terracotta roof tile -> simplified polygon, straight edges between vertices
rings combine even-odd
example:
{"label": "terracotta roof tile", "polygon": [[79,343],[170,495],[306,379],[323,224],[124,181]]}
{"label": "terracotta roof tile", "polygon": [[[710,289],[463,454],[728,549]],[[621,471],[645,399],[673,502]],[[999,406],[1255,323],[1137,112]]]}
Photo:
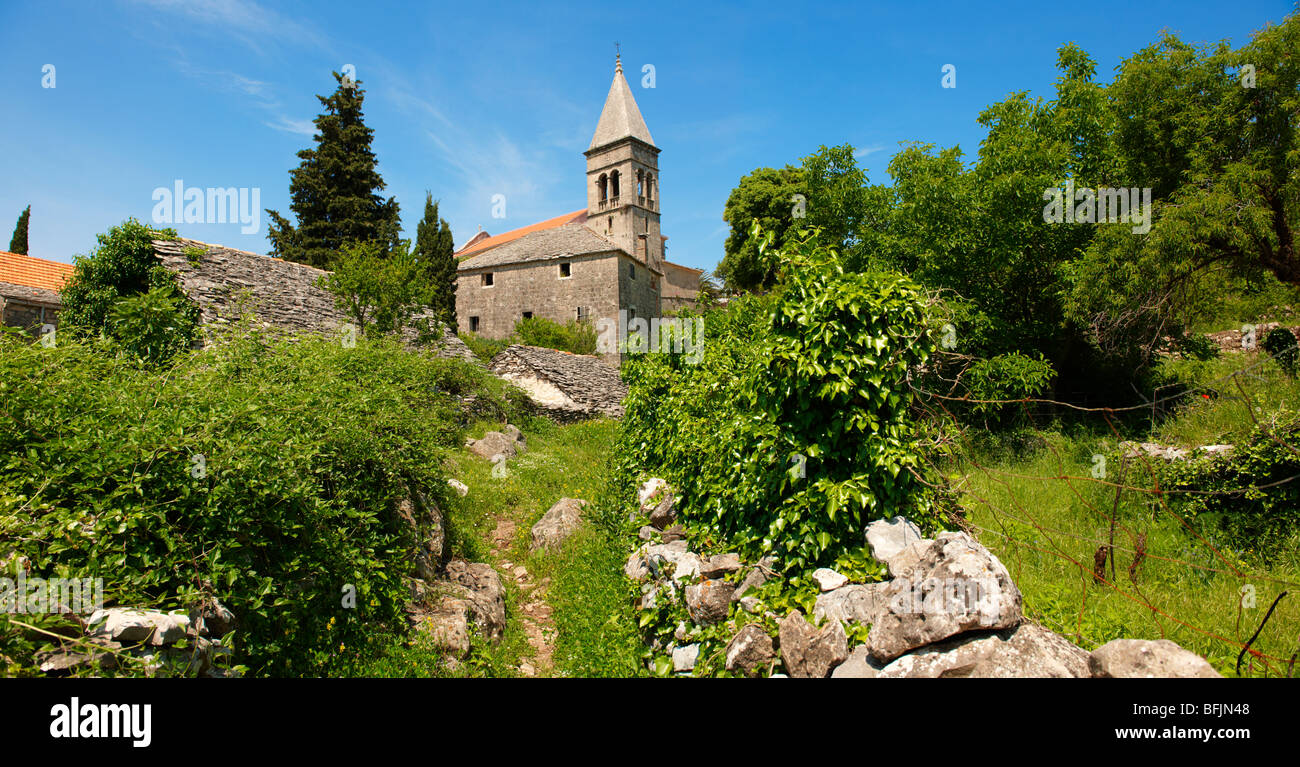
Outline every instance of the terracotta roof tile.
{"label": "terracotta roof tile", "polygon": [[487,237],[476,242],[472,240],[454,255],[459,259],[477,254],[489,249],[512,241],[531,233],[558,227],[571,223],[582,223],[586,221],[587,215],[586,209],[582,209],[531,225],[510,231],[499,235]]}
{"label": "terracotta roof tile", "polygon": [[24,255],[0,251],[0,282],[55,291],[59,291],[72,275],[73,269],[72,265],[47,260]]}

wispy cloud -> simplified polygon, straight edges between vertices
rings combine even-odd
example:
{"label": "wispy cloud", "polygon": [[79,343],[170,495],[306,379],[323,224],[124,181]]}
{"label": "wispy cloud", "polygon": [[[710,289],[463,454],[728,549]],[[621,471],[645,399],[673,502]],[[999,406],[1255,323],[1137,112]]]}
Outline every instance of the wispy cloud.
{"label": "wispy cloud", "polygon": [[877,144],[858,148],[854,152],[854,157],[860,160],[874,153],[882,151],[887,147],[883,145]]}
{"label": "wispy cloud", "polygon": [[219,30],[224,37],[237,40],[247,47],[260,53],[266,53],[268,47],[283,44],[303,46],[326,46],[327,38],[314,28],[251,0],[129,0],[132,4],[149,7],[159,12],[184,16],[191,23],[203,28]]}

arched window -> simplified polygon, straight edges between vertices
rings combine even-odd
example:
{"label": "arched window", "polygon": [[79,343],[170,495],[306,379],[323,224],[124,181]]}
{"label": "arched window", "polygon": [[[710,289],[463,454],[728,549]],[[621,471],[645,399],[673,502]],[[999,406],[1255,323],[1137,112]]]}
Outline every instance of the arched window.
{"label": "arched window", "polygon": [[616,200],[620,195],[620,172],[616,170],[610,174],[610,197]]}
{"label": "arched window", "polygon": [[599,200],[604,203],[608,198],[608,178],[606,174],[601,174],[597,181],[597,186],[599,194]]}
{"label": "arched window", "polygon": [[642,170],[638,169],[637,172],[637,196],[643,198],[645,195],[644,178],[644,174]]}
{"label": "arched window", "polygon": [[646,196],[648,201],[653,201],[654,197],[654,180],[652,174],[646,174]]}

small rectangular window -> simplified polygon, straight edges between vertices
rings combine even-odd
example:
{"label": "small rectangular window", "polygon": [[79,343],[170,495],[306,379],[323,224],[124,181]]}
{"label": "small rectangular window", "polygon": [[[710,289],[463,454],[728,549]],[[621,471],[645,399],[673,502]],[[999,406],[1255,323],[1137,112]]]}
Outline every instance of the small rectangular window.
{"label": "small rectangular window", "polygon": [[494,285],[493,273],[483,273],[482,285],[486,287]]}
{"label": "small rectangular window", "polygon": [[533,317],[533,313],[530,311],[526,311],[522,313],[522,315],[524,319],[530,319]]}
{"label": "small rectangular window", "polygon": [[630,263],[629,264],[629,275],[630,279],[635,279],[636,274],[635,269],[635,265]]}
{"label": "small rectangular window", "polygon": [[587,319],[589,315],[586,307],[579,306],[577,309],[577,318],[579,321],[583,321]]}
{"label": "small rectangular window", "polygon": [[562,263],[559,265],[560,271],[560,278],[567,278],[571,276],[571,263]]}
{"label": "small rectangular window", "polygon": [[473,332],[477,332],[479,329],[479,317],[475,316],[471,316],[469,319],[470,325],[470,330]]}

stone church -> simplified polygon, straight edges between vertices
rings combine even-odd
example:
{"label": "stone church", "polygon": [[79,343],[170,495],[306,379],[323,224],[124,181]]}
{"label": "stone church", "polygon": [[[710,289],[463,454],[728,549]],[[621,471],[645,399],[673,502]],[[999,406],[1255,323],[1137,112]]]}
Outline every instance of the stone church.
{"label": "stone church", "polygon": [[698,291],[700,271],[665,260],[665,238],[660,232],[659,153],[622,71],[621,60],[616,60],[614,77],[586,157],[587,208],[495,236],[480,231],[457,252],[457,317],[461,329],[496,338],[509,336],[519,318],[542,317],[562,324],[572,320],[618,319],[625,310],[627,319],[657,317],[692,303]]}

